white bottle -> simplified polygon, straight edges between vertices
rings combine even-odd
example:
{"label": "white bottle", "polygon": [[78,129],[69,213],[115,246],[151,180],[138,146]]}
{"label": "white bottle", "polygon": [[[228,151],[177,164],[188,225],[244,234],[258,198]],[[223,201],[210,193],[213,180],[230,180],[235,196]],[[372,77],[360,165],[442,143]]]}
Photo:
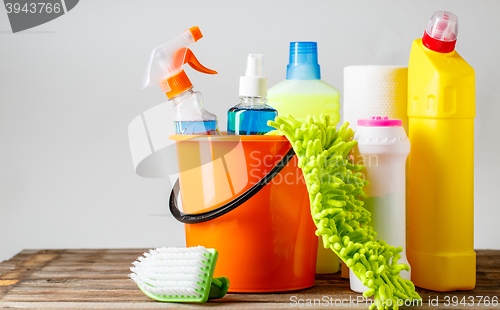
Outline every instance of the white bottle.
{"label": "white bottle", "polygon": [[[410,149],[410,142],[400,120],[377,116],[370,119],[358,119],[358,125],[354,138],[357,142],[357,146],[353,150],[354,162],[365,165],[364,176],[369,181],[369,185],[365,186],[366,197],[363,199],[365,208],[371,212],[371,225],[377,233],[376,239],[382,239],[392,246],[397,247],[401,246],[404,250],[400,253],[401,259],[397,262],[408,264],[406,253],[405,180],[405,165]],[[360,293],[368,290],[351,270],[350,275],[350,286],[353,291]],[[410,279],[410,272],[403,270],[400,274],[403,279]]]}

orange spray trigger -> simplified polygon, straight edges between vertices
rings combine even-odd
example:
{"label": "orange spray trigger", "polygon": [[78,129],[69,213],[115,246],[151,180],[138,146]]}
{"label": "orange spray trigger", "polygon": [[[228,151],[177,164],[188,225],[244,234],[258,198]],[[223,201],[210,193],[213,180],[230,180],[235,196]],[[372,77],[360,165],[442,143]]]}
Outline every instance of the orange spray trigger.
{"label": "orange spray trigger", "polygon": [[186,51],[183,64],[188,64],[194,69],[200,72],[208,74],[218,74],[218,72],[207,68],[201,64],[193,53],[189,48],[186,48]]}
{"label": "orange spray trigger", "polygon": [[191,34],[195,42],[196,42],[203,37],[201,31],[198,26],[195,26],[188,29],[188,32],[189,30]]}

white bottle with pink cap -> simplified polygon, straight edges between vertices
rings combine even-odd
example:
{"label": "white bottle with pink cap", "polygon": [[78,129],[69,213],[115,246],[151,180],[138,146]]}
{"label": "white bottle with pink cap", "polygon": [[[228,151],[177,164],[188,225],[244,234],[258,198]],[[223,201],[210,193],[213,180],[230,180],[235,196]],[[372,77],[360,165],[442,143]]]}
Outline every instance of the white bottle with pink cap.
{"label": "white bottle with pink cap", "polygon": [[[396,247],[402,247],[401,258],[398,262],[408,264],[406,256],[406,236],[405,197],[405,165],[410,149],[410,142],[402,125],[402,121],[397,119],[388,119],[388,117],[375,116],[370,119],[362,119],[358,120],[354,138],[357,142],[357,146],[353,150],[354,161],[358,164],[362,164],[366,167],[363,172],[365,179],[369,181],[369,185],[365,186],[366,198],[363,199],[365,208],[371,212],[371,224],[377,233],[376,239],[383,239],[390,245]],[[353,291],[360,293],[368,290],[351,270],[350,272],[350,286]],[[410,279],[410,272],[402,270],[400,274],[404,279]]]}

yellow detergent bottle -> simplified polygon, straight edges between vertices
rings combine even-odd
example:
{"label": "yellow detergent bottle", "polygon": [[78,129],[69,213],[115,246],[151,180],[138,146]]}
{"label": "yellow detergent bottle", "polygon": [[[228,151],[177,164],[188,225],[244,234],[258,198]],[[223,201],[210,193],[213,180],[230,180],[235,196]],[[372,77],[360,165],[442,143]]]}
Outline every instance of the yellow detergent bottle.
{"label": "yellow detergent bottle", "polygon": [[[290,42],[290,48],[289,63],[287,67],[287,75],[285,80],[277,84],[268,90],[268,104],[278,111],[278,115],[285,116],[289,114],[298,119],[305,118],[309,115],[319,115],[322,113],[330,114],[331,123],[336,124],[340,121],[340,105],[339,101],[340,97],[340,92],[332,86],[321,80],[320,67],[318,63],[317,42]],[[339,271],[340,265],[339,259],[334,252],[329,249],[325,249],[321,238],[319,238],[318,247],[316,273],[321,274],[335,273]]]}
{"label": "yellow detergent bottle", "polygon": [[407,250],[408,259],[411,266],[412,280],[417,287],[438,291],[468,290],[475,288],[476,258],[473,241],[474,191],[474,128],[475,106],[475,72],[454,49],[458,30],[458,19],[454,14],[444,11],[437,11],[429,23],[422,39],[415,40],[412,46],[408,69],[408,102],[409,136],[412,147],[409,157],[409,236]]}

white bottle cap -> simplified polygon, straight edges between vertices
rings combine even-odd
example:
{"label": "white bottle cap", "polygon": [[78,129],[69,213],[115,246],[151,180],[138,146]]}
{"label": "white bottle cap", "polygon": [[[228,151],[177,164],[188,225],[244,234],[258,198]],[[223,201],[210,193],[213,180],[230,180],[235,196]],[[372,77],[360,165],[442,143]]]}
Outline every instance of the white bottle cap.
{"label": "white bottle cap", "polygon": [[267,78],[263,76],[263,54],[248,54],[247,61],[245,76],[241,76],[240,78],[239,97],[260,97],[265,98],[267,95]]}

